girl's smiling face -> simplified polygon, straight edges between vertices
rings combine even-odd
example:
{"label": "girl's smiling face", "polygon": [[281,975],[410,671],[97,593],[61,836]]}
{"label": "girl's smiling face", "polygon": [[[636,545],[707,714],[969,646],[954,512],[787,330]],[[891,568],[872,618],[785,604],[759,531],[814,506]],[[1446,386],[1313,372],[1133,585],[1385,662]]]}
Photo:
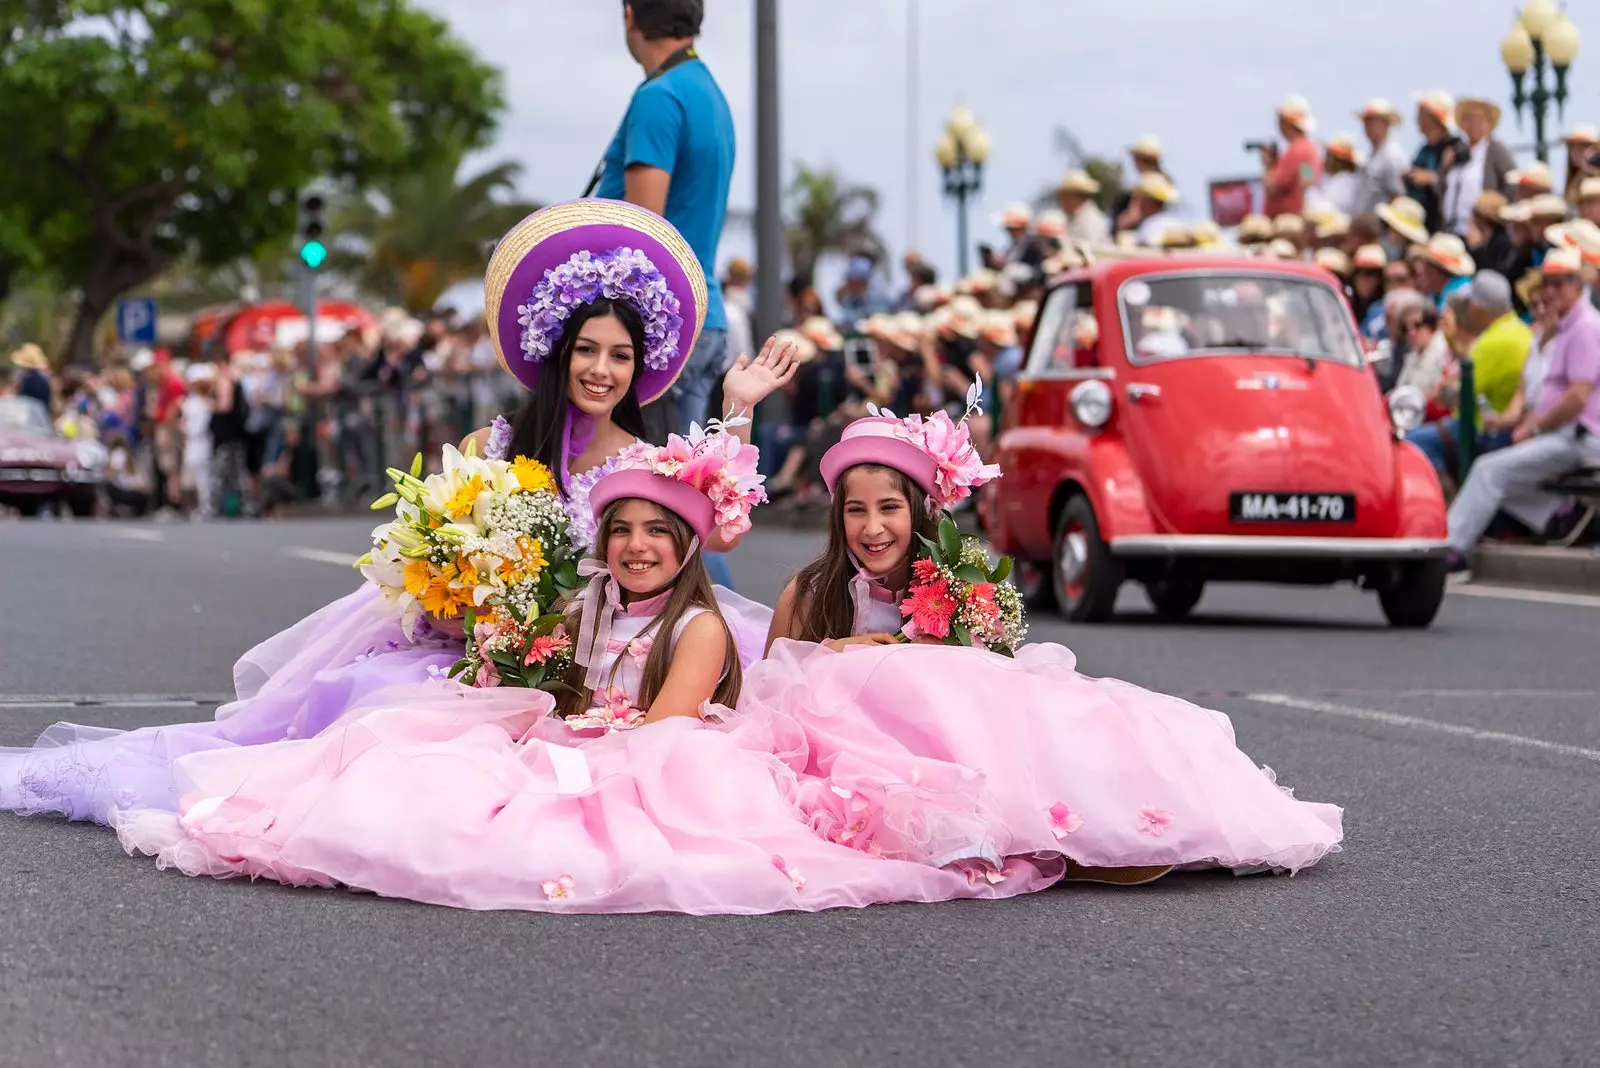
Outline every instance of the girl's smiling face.
{"label": "girl's smiling face", "polygon": [[842,516],[846,544],[862,566],[875,576],[887,576],[905,565],[910,558],[913,526],[912,505],[903,491],[901,477],[890,469],[872,466],[855,468],[847,472],[839,491],[844,500]]}
{"label": "girl's smiling face", "polygon": [[677,573],[681,564],[671,525],[661,507],[642,499],[629,499],[621,502],[615,510],[604,533],[606,565],[628,601],[639,600],[659,592]]}

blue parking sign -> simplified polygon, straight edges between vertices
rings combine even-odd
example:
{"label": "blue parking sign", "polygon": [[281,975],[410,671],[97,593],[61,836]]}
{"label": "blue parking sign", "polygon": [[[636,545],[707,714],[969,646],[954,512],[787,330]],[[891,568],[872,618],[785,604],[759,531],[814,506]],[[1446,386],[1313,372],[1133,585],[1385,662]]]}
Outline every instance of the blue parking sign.
{"label": "blue parking sign", "polygon": [[158,305],[155,299],[120,300],[117,307],[117,326],[119,339],[124,342],[154,344],[157,339],[157,323]]}

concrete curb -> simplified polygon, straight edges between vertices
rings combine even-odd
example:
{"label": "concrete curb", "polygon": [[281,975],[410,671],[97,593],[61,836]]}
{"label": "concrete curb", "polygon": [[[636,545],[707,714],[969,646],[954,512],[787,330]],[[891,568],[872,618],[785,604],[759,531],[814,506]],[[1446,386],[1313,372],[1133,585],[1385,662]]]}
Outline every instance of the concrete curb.
{"label": "concrete curb", "polygon": [[1516,546],[1486,545],[1478,548],[1472,555],[1471,572],[1473,582],[1522,586],[1569,592],[1600,592],[1600,553],[1591,547],[1565,549],[1537,546]]}

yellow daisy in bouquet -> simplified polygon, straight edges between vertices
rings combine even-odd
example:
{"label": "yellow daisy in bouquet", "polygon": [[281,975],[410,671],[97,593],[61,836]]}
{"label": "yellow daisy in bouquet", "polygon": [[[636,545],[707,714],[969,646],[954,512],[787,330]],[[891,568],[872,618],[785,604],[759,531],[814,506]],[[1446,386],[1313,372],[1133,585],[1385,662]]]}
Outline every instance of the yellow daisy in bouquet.
{"label": "yellow daisy in bouquet", "polygon": [[395,489],[373,503],[373,510],[395,509],[395,517],[373,530],[373,548],[356,563],[364,576],[378,585],[399,617],[408,640],[415,640],[419,621],[460,621],[473,653],[472,629],[480,621],[491,623],[499,634],[516,635],[548,614],[554,602],[578,584],[576,555],[568,535],[568,514],[558,494],[555,478],[546,466],[523,456],[509,461],[479,458],[469,443],[466,453],[446,444],[440,472],[422,478],[422,457],[419,453],[409,471],[388,470]]}

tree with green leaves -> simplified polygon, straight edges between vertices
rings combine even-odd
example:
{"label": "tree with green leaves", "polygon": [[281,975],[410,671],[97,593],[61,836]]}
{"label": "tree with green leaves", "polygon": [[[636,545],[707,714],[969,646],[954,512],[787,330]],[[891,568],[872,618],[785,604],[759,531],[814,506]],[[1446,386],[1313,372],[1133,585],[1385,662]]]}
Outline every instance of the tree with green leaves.
{"label": "tree with green leaves", "polygon": [[0,7],[0,129],[6,133],[8,165],[0,170],[0,276],[31,266],[78,293],[77,316],[66,349],[71,361],[90,360],[94,329],[119,296],[150,281],[181,257],[190,256],[202,267],[230,264],[293,232],[299,191],[317,180],[360,189],[427,166],[441,148],[483,144],[502,105],[497,74],[450,34],[442,20],[398,0],[11,0]]}
{"label": "tree with green leaves", "polygon": [[515,162],[503,162],[466,177],[460,176],[464,149],[442,151],[417,168],[391,178],[374,190],[357,192],[334,206],[329,219],[333,234],[359,236],[364,247],[358,255],[340,251],[332,265],[345,272],[370,293],[419,315],[430,310],[449,287],[481,274],[494,243],[537,206],[513,197],[521,166]]}
{"label": "tree with green leaves", "polygon": [[809,280],[813,278],[817,263],[825,254],[868,255],[881,263],[885,257],[885,244],[875,229],[879,198],[878,192],[870,187],[846,184],[832,169],[813,170],[801,164],[788,192],[786,241],[793,277]]}

